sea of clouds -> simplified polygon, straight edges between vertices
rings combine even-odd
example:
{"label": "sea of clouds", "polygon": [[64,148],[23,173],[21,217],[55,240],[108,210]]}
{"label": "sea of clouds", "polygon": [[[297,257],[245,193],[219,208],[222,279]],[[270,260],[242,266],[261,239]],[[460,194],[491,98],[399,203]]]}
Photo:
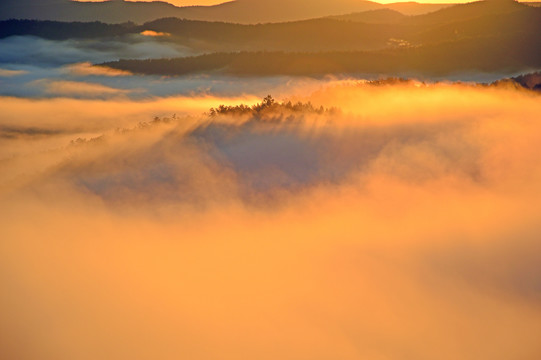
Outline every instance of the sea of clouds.
{"label": "sea of clouds", "polygon": [[[537,359],[541,352],[541,161],[537,145],[541,142],[540,94],[504,84],[495,87],[461,83],[422,83],[417,81],[275,80],[276,87],[266,87],[279,100],[310,102],[331,110],[322,112],[270,110],[261,114],[208,116],[208,108],[220,105],[254,104],[260,101],[263,85],[253,91],[179,93],[131,98],[132,86],[89,85],[88,81],[43,78],[39,85],[51,92],[47,96],[0,96],[0,351],[7,359]],[[78,63],[55,69],[76,76],[126,80],[130,76]],[[28,75],[6,72],[4,80]],[[107,93],[105,86],[130,92]]]}

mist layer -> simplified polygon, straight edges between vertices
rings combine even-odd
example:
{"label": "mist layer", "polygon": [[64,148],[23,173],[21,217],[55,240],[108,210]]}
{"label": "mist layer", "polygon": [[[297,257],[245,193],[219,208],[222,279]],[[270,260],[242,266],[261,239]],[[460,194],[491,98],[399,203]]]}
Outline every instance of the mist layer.
{"label": "mist layer", "polygon": [[228,98],[190,96],[133,101],[127,98],[30,100],[0,97],[6,115],[0,124],[0,230],[0,274],[3,290],[0,295],[0,352],[7,358],[32,359],[179,359],[537,359],[541,353],[538,336],[541,331],[540,239],[541,189],[539,94],[507,85],[424,84],[412,81],[377,82],[337,81],[318,86],[311,84],[290,88],[278,101],[261,104],[258,111],[217,112],[210,116],[207,109],[221,105],[257,104],[257,98],[250,95]]}

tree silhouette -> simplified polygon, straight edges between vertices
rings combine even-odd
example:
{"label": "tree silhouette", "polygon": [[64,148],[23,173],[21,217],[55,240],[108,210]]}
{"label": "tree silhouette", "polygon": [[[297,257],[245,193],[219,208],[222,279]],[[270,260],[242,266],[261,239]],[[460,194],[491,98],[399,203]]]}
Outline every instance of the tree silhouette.
{"label": "tree silhouette", "polygon": [[274,116],[278,115],[279,116],[292,113],[309,113],[316,114],[333,113],[338,111],[334,108],[327,109],[322,106],[318,108],[314,107],[310,102],[305,103],[299,102],[294,104],[290,101],[285,102],[276,102],[274,98],[270,95],[268,95],[261,102],[250,107],[250,106],[243,104],[235,106],[220,105],[215,108],[210,108],[209,113],[210,118],[220,115],[249,115],[260,118],[266,115]]}

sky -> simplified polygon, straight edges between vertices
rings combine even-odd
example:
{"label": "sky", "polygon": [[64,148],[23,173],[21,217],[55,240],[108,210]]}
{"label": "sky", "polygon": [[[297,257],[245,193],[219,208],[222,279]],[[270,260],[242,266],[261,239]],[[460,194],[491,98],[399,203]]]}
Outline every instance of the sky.
{"label": "sky", "polygon": [[[214,5],[219,4],[224,2],[225,1],[215,0],[172,0],[168,1],[164,1],[170,3],[177,6],[186,6],[199,5],[203,6]],[[86,0],[84,1],[95,2],[100,2],[104,0]],[[154,1],[152,0],[138,0],[141,1]]]}
{"label": "sky", "polygon": [[[220,4],[227,1],[213,0],[168,0],[168,2],[177,6],[185,6],[200,5],[204,6]],[[467,3],[473,1],[465,0],[456,0],[452,1],[444,0],[418,0],[415,2],[422,3]],[[383,4],[401,2],[409,2],[409,0],[378,0],[380,1],[375,1]],[[527,2],[531,1],[534,2],[537,0],[527,0],[523,2]],[[88,1],[103,1],[101,0],[85,0]],[[138,0],[141,1],[153,1],[151,0]]]}

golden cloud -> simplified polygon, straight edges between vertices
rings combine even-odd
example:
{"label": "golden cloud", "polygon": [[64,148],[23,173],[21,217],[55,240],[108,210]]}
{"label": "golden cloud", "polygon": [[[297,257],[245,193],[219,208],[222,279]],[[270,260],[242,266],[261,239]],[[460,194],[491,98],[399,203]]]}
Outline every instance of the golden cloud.
{"label": "golden cloud", "polygon": [[142,31],[140,34],[144,36],[155,37],[164,37],[171,36],[171,34],[164,32],[158,32],[151,30],[144,30],[146,31]]}
{"label": "golden cloud", "polygon": [[[260,116],[197,115],[198,110],[221,104],[252,103],[254,96],[231,99],[201,97],[146,100],[31,100],[0,98],[10,117],[2,120],[2,139],[8,139],[0,165],[0,275],[4,287],[0,295],[0,344],[3,353],[23,359],[167,358],[214,359],[404,359],[484,359],[535,358],[539,354],[538,335],[541,331],[541,309],[539,301],[541,185],[539,94],[507,88],[454,84],[401,83],[377,85],[348,81],[322,86],[308,94],[306,87],[289,92],[288,98],[341,109],[331,113],[270,111]],[[56,132],[37,131],[47,125]],[[161,119],[152,121],[153,110]]]}
{"label": "golden cloud", "polygon": [[66,66],[67,72],[73,75],[80,76],[107,76],[111,77],[124,76],[128,76],[132,75],[129,71],[125,71],[111,68],[103,66],[94,65],[88,62],[79,63]]}
{"label": "golden cloud", "polygon": [[0,77],[11,77],[23,75],[27,74],[28,72],[24,70],[14,70],[4,69],[0,69]]}
{"label": "golden cloud", "polygon": [[34,85],[40,86],[45,88],[45,93],[50,95],[70,97],[88,97],[111,96],[120,96],[135,92],[136,90],[119,89],[97,83],[62,80],[53,80],[44,79],[40,80],[33,81]]}

